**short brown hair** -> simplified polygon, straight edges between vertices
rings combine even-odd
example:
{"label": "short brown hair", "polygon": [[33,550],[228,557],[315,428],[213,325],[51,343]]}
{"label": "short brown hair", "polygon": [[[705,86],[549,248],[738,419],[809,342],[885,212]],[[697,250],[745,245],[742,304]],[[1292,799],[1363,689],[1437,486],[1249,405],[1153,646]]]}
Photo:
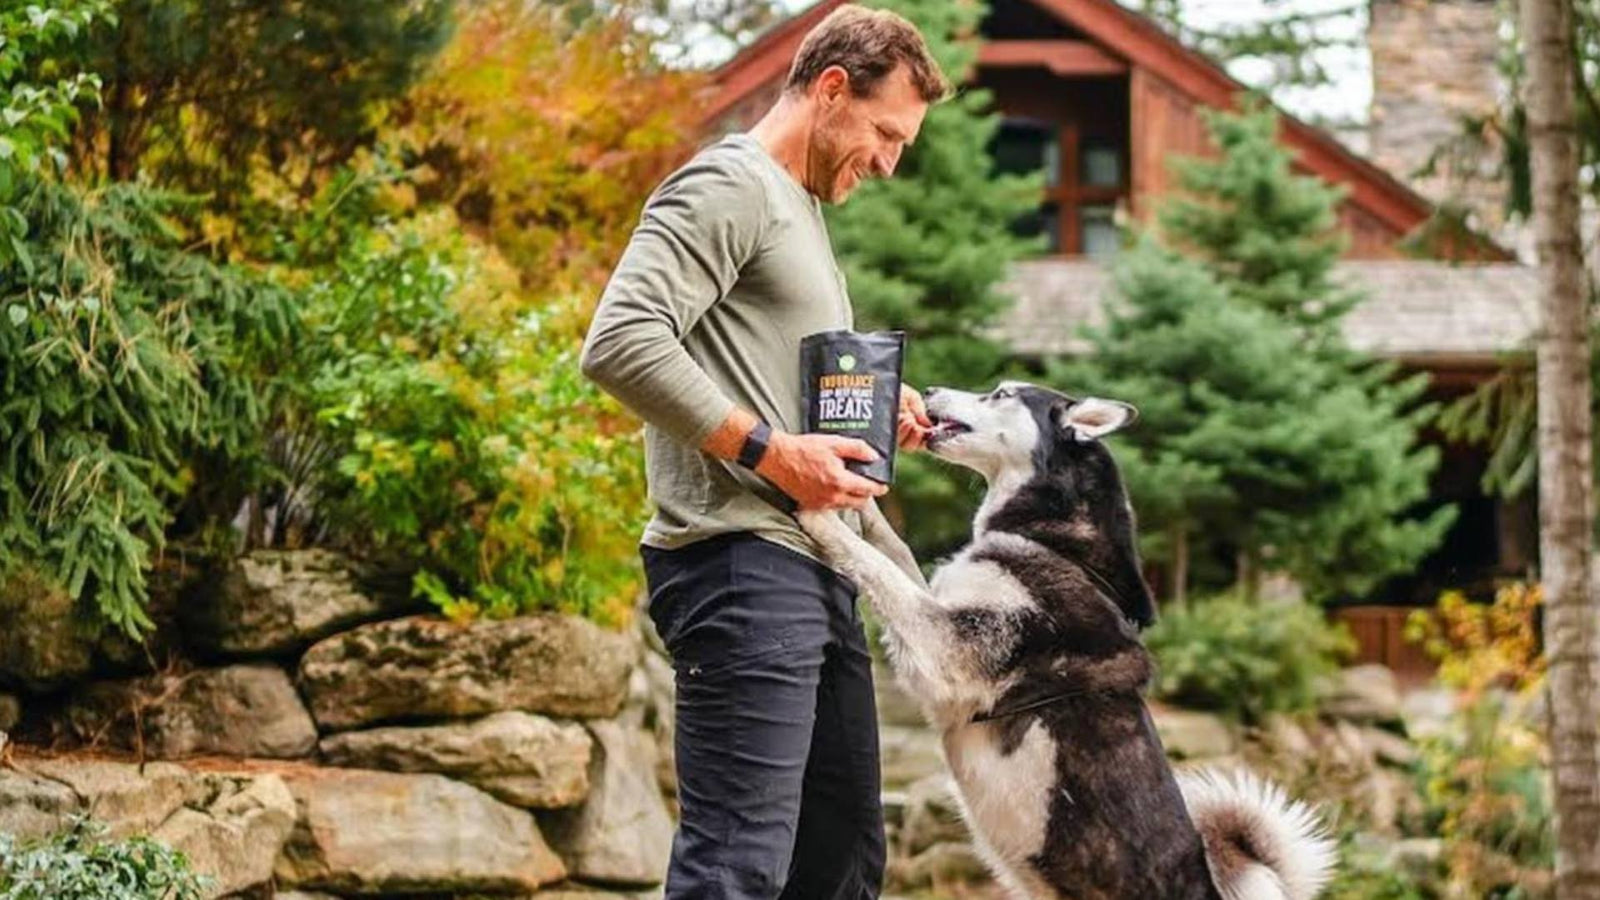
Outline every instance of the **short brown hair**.
{"label": "short brown hair", "polygon": [[902,62],[908,66],[913,85],[925,102],[935,103],[948,97],[952,89],[917,28],[906,19],[890,11],[869,9],[848,2],[832,12],[810,31],[803,40],[791,67],[785,90],[804,90],[829,66],[839,65],[847,73],[853,96],[870,96],[882,81]]}

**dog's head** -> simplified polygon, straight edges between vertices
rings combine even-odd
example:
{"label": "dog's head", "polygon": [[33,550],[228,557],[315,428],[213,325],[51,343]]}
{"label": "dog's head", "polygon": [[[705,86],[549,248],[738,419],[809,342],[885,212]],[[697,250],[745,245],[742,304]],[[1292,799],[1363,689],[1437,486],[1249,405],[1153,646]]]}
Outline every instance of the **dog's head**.
{"label": "dog's head", "polygon": [[1098,440],[1135,421],[1138,412],[1130,404],[1096,398],[1077,399],[1049,389],[1025,383],[1007,381],[984,395],[943,388],[928,388],[925,398],[934,427],[926,445],[934,455],[977,471],[993,482],[1008,474],[1036,475],[1057,466],[1111,458]]}
{"label": "dog's head", "polygon": [[933,387],[924,394],[929,416],[935,424],[926,446],[933,455],[978,471],[989,481],[991,492],[987,525],[1005,530],[1046,531],[1059,536],[1062,546],[1091,564],[1116,586],[1125,617],[1143,626],[1154,619],[1154,601],[1139,569],[1133,512],[1114,460],[1100,439],[1132,423],[1138,415],[1133,405],[1097,398],[1078,399],[1041,386],[1007,381],[985,395]]}

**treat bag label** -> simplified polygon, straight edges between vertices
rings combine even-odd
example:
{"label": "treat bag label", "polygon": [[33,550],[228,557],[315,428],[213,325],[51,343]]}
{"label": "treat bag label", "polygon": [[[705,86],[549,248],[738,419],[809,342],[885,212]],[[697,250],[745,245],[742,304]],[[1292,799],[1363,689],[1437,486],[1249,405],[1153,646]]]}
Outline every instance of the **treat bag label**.
{"label": "treat bag label", "polygon": [[896,425],[903,339],[900,333],[827,332],[809,336],[802,342],[802,373],[805,387],[808,431],[860,439],[880,454],[874,462],[845,461],[848,469],[883,483],[893,482]]}

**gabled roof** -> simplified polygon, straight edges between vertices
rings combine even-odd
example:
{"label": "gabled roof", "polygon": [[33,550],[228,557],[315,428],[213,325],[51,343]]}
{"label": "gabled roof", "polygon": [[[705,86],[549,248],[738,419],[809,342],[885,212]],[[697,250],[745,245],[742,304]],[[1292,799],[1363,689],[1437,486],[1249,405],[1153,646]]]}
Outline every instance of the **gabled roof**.
{"label": "gabled roof", "polygon": [[[1249,90],[1213,61],[1185,46],[1151,20],[1110,0],[1020,0],[1037,5],[1128,62],[1162,78],[1200,104],[1218,108],[1231,107],[1239,94]],[[1402,235],[1431,216],[1434,205],[1389,173],[1355,153],[1327,133],[1280,110],[1283,141],[1297,152],[1301,164],[1327,180],[1348,186],[1348,201]],[[770,30],[714,72],[716,88],[708,106],[706,120],[711,121],[754,92],[784,75],[806,32],[847,0],[822,0]]]}
{"label": "gabled roof", "polygon": [[820,0],[803,11],[767,29],[757,39],[715,70],[713,76],[715,88],[705,110],[705,120],[714,120],[751,93],[786,74],[804,36],[817,24],[847,0]]}
{"label": "gabled roof", "polygon": [[[1530,349],[1538,320],[1538,270],[1513,263],[1452,263],[1424,260],[1343,260],[1336,264],[1335,279],[1364,293],[1366,299],[1350,311],[1341,324],[1344,336],[1352,347],[1378,356],[1423,366],[1450,365],[1496,366],[1505,352]],[[1033,356],[1080,353],[1090,349],[1079,333],[1081,326],[1103,324],[1113,289],[1108,269],[1088,260],[1044,259],[1015,264],[1003,289],[1015,300],[998,325],[998,336],[1018,355]]]}

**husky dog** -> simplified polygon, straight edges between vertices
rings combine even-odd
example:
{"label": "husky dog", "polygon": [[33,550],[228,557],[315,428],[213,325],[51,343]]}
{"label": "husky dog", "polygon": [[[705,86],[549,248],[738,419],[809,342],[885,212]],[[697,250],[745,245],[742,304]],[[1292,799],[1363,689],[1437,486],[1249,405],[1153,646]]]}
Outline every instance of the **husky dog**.
{"label": "husky dog", "polygon": [[1000,882],[1017,898],[1061,900],[1302,900],[1316,896],[1331,871],[1333,848],[1310,809],[1253,775],[1173,774],[1142,698],[1153,664],[1137,633],[1155,617],[1153,597],[1139,570],[1132,511],[1112,457],[1099,440],[1135,419],[1133,406],[1096,398],[1078,400],[1038,386],[1007,382],[985,395],[933,388],[926,393],[932,454],[982,473],[989,488],[975,519],[972,540],[924,586],[826,512],[800,512],[799,520],[830,564],[867,593],[885,627],[887,649],[897,676],[939,731],[972,836]]}

